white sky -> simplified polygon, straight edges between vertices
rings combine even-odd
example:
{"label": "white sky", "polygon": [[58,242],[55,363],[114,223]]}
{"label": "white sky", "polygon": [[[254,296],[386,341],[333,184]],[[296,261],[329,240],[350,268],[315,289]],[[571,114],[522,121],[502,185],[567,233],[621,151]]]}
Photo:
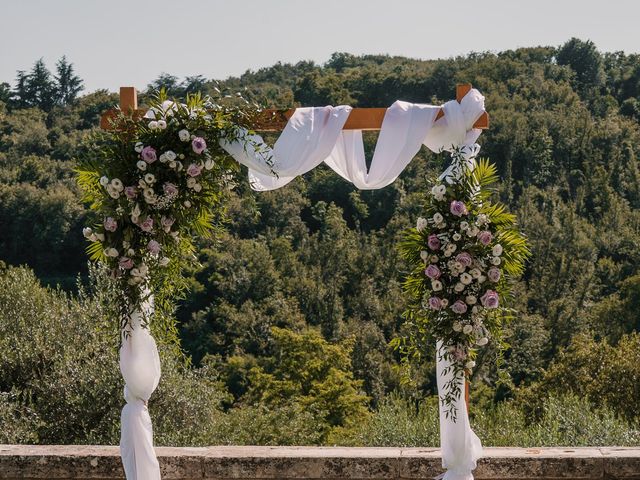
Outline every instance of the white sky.
{"label": "white sky", "polygon": [[334,52],[390,54],[426,59],[449,57],[474,51],[497,51],[525,46],[559,45],[573,36],[594,41],[601,51],[640,52],[640,0],[452,0],[446,1],[414,0],[42,0],[0,0],[0,81],[14,82],[16,69],[29,70],[36,59],[43,57],[52,70],[56,59],[66,54],[84,80],[88,92],[103,87],[114,91],[123,84],[143,88],[163,71],[179,76],[202,74],[208,78],[223,78],[276,63],[312,60],[322,63]]}

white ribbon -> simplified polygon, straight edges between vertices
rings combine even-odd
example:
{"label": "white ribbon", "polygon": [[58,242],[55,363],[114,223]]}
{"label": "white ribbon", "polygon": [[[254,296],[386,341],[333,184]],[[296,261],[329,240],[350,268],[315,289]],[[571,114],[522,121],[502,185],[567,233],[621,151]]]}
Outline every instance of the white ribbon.
{"label": "white ribbon", "polygon": [[[160,361],[156,344],[148,328],[142,327],[142,316],[139,311],[132,314],[127,332],[123,332],[120,354],[120,370],[125,381],[124,396],[127,403],[123,408],[121,416],[121,429],[120,452],[127,480],[159,480],[161,475],[153,444],[153,434],[152,425],[147,406],[147,402],[159,383],[160,375]],[[153,310],[153,301],[151,297],[143,306],[148,316]]]}

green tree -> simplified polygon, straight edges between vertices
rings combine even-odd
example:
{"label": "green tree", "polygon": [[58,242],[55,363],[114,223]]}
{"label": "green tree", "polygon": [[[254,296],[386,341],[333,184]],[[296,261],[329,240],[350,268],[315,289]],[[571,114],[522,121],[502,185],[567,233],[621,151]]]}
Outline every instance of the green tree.
{"label": "green tree", "polygon": [[74,73],[73,64],[67,61],[66,56],[64,56],[56,63],[56,71],[57,73],[55,77],[56,100],[58,104],[66,105],[74,102],[78,94],[83,90],[82,79]]}

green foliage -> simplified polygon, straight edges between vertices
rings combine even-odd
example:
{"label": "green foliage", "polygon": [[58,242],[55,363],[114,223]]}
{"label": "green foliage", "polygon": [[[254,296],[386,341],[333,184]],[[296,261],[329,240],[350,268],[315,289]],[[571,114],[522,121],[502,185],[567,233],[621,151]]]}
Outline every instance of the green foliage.
{"label": "green foliage", "polygon": [[[452,98],[455,82],[471,82],[485,94],[492,125],[480,138],[483,154],[495,162],[500,182],[491,199],[501,201],[517,216],[532,251],[521,280],[514,285],[514,319],[505,330],[507,346],[503,367],[511,374],[511,382],[500,384],[493,347],[478,355],[472,385],[474,427],[495,402],[512,399],[495,417],[494,430],[482,428],[482,440],[497,438],[504,427],[503,444],[535,444],[519,419],[540,419],[551,383],[544,381],[546,372],[581,363],[596,365],[606,339],[608,356],[619,350],[635,358],[620,339],[637,329],[634,279],[640,271],[637,252],[640,235],[640,134],[635,107],[640,100],[640,54],[599,53],[590,42],[572,41],[560,47],[546,46],[423,61],[394,56],[335,54],[323,66],[308,62],[277,64],[221,81],[177,78],[169,94],[182,99],[194,90],[216,97],[239,92],[250,101],[274,107],[317,104],[316,99],[347,100],[354,106],[384,107],[397,99],[437,103]],[[200,396],[208,398],[201,410],[186,408],[187,416],[151,407],[158,435],[165,442],[188,444],[202,443],[318,443],[327,426],[296,403],[280,406],[242,405],[242,398],[251,387],[248,372],[272,357],[271,326],[302,332],[311,325],[332,345],[353,337],[350,368],[375,409],[385,404],[388,393],[397,389],[413,399],[405,417],[388,415],[382,422],[407,424],[408,437],[419,438],[419,427],[410,427],[417,404],[435,393],[432,342],[425,344],[421,364],[414,371],[414,384],[400,384],[400,356],[387,345],[401,333],[400,316],[408,304],[400,286],[407,270],[396,249],[400,234],[422,213],[423,193],[445,166],[442,158],[422,150],[396,182],[381,191],[359,191],[327,169],[318,168],[281,190],[256,194],[242,180],[228,196],[227,231],[195,245],[199,264],[189,267],[185,277],[191,291],[177,309],[182,344],[196,365],[206,366],[179,404],[196,405]],[[74,159],[86,155],[86,138],[97,126],[100,113],[117,104],[117,94],[99,90],[43,112],[28,94],[29,72],[23,72],[11,86],[0,84],[0,258],[11,264],[29,264],[43,282],[76,291],[76,275],[87,276],[81,224],[102,221],[82,206],[73,173]],[[0,387],[0,419],[7,441],[36,442],[40,413],[11,393],[12,380]],[[56,324],[53,311],[37,317],[39,322],[52,322],[51,337],[64,341],[55,329],[90,331],[95,321],[78,310],[82,323]],[[562,424],[545,442],[569,443],[571,430],[577,428],[580,409],[560,400],[577,420]],[[586,334],[592,354],[573,360],[563,351]],[[591,373],[571,378],[566,389],[581,397],[592,382]],[[114,392],[113,419],[119,414],[121,390],[99,380],[94,392]],[[426,413],[421,424],[428,434],[414,445],[428,444],[435,413]],[[632,364],[625,361],[620,391],[630,392],[626,380],[637,373]],[[602,410],[627,415],[614,404],[617,397],[607,391],[608,407],[588,399]],[[117,366],[103,359],[105,376],[118,383]],[[57,391],[55,382],[46,380],[38,391],[41,398]],[[89,434],[75,438],[73,427],[68,438],[56,437],[59,443],[88,442]],[[102,442],[116,441],[105,427],[90,438]],[[541,381],[537,403],[529,405],[528,388]],[[209,397],[196,386],[222,382]],[[365,134],[366,152],[371,153],[377,136]],[[611,367],[610,389],[618,388],[617,372]],[[153,89],[140,95],[143,106],[152,98]],[[584,421],[612,421],[587,413]],[[632,445],[620,435],[605,441]],[[401,442],[403,428],[387,436]],[[189,415],[198,419],[199,426],[191,426]],[[564,50],[561,65],[556,58]]]}
{"label": "green foliage", "polygon": [[265,359],[261,365],[252,368],[248,373],[251,386],[243,400],[252,404],[264,405],[268,407],[280,407],[284,405],[299,405],[299,410],[311,413],[316,420],[319,439],[324,441],[337,431],[350,428],[366,417],[368,413],[366,407],[367,398],[359,391],[363,383],[354,379],[351,370],[350,353],[352,349],[352,341],[337,345],[329,344],[316,330],[308,330],[299,334],[289,330],[273,327],[271,332],[273,343],[273,357]]}

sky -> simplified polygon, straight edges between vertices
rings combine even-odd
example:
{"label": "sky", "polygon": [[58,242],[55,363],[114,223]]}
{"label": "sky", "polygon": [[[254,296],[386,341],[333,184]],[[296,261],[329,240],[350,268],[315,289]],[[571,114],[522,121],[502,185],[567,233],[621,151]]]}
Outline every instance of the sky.
{"label": "sky", "polygon": [[84,81],[88,93],[102,87],[114,91],[120,86],[133,86],[142,89],[163,71],[181,77],[200,74],[208,78],[224,78],[281,62],[308,60],[323,63],[335,52],[402,55],[422,59],[446,58],[475,51],[498,51],[528,46],[559,45],[572,37],[592,40],[601,51],[621,51],[640,54],[640,0],[448,0],[208,0],[0,0],[0,81],[14,82],[16,70],[28,70],[41,56],[52,70],[58,57],[66,55]]}

